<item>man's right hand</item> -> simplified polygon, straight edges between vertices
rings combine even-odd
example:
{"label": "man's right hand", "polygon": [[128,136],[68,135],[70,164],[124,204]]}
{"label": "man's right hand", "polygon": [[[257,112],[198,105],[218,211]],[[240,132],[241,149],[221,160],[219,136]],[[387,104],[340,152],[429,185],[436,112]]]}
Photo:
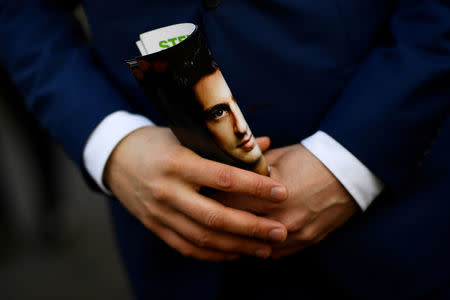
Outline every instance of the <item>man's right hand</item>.
{"label": "man's right hand", "polygon": [[199,193],[201,187],[209,187],[219,190],[240,193],[258,197],[264,201],[279,203],[287,199],[287,191],[284,186],[272,179],[255,173],[205,159],[181,145],[169,129],[161,127],[144,127],[133,132],[121,141],[110,156],[104,174],[104,181],[123,205],[147,227],[173,248],[186,256],[204,260],[218,261],[235,259],[241,254],[251,255],[265,258],[271,255],[271,247],[268,242],[283,242],[288,232],[283,224],[243,211],[227,207]]}

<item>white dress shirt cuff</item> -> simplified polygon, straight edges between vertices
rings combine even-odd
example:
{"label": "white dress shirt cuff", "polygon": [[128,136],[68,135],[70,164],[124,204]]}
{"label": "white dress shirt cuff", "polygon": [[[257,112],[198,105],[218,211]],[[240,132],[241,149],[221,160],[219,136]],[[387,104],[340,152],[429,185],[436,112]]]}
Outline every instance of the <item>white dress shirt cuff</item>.
{"label": "white dress shirt cuff", "polygon": [[333,174],[347,190],[358,204],[364,212],[374,199],[380,194],[384,187],[383,182],[379,179],[362,163],[351,153],[339,143],[330,136],[324,132],[318,131],[317,133],[301,141],[301,144],[320,160]]}
{"label": "white dress shirt cuff", "polygon": [[118,143],[124,138],[132,132],[142,127],[155,125],[150,120],[140,115],[132,114],[125,111],[117,111],[107,116],[95,129],[90,136],[84,149],[83,156],[84,165],[87,171],[101,189],[101,190],[110,196],[112,192],[107,189],[103,182],[103,173],[109,157]]}

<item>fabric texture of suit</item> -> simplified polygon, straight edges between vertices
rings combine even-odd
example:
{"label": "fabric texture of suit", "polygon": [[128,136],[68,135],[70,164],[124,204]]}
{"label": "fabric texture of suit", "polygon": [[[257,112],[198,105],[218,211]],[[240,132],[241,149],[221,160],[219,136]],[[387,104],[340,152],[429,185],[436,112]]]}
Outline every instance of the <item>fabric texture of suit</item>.
{"label": "fabric texture of suit", "polygon": [[[157,123],[161,121],[127,70],[124,60],[139,55],[134,43],[141,32],[177,23],[191,22],[199,25],[254,134],[271,136],[273,148],[294,144],[318,130],[326,132],[351,152],[387,184],[387,189],[364,214],[359,214],[321,243],[294,256],[278,261],[262,261],[251,259],[225,264],[212,264],[183,258],[142,227],[117,201],[111,200],[111,208],[121,252],[137,297],[144,299],[151,295],[166,299],[172,296],[210,299],[219,293],[237,296],[237,287],[245,288],[248,294],[268,298],[298,295],[314,298],[340,294],[365,298],[410,297],[434,292],[450,282],[450,241],[450,198],[447,192],[450,182],[450,0],[414,0],[406,1],[378,0],[313,0],[299,1],[277,0],[223,0],[216,9],[206,10],[200,1],[175,0],[171,1],[113,0],[82,1],[92,31],[93,41],[89,46],[66,5],[53,1],[0,0],[0,56],[22,93],[29,108],[82,170],[82,152],[88,136],[106,115],[121,110],[144,114]],[[287,270],[298,273],[298,277],[287,277]]]}

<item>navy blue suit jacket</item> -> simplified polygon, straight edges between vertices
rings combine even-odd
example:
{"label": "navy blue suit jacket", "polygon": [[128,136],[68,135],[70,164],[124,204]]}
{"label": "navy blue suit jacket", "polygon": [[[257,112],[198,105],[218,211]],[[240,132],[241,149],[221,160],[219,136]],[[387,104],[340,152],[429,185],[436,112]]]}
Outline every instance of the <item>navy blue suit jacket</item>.
{"label": "navy blue suit jacket", "polygon": [[[375,298],[381,295],[421,295],[448,282],[450,262],[450,198],[447,193],[450,182],[450,0],[304,0],[224,0],[216,9],[206,10],[200,0],[145,0],[82,0],[92,31],[92,44],[87,42],[66,3],[51,1],[0,0],[0,56],[23,95],[27,104],[44,126],[62,145],[71,158],[82,168],[82,151],[89,135],[105,116],[117,110],[126,110],[147,115],[156,123],[160,120],[124,64],[124,60],[139,55],[135,43],[140,33],[163,26],[184,22],[196,23],[207,37],[209,45],[254,133],[271,136],[274,147],[294,144],[318,130],[327,132],[345,147],[386,183],[387,189],[364,214],[357,215],[347,224],[318,245],[282,261],[275,262],[245,261],[224,266],[187,260],[172,252],[138,223],[116,202],[111,204],[122,252],[137,295],[145,298],[146,293],[164,296],[191,293],[208,297],[216,293],[224,281],[230,292],[233,286],[251,287],[252,295],[269,296],[273,292],[308,296],[318,289],[326,293]],[[259,278],[271,270],[283,278],[252,286],[250,278]],[[286,278],[280,275],[287,270],[296,270],[299,278]]]}

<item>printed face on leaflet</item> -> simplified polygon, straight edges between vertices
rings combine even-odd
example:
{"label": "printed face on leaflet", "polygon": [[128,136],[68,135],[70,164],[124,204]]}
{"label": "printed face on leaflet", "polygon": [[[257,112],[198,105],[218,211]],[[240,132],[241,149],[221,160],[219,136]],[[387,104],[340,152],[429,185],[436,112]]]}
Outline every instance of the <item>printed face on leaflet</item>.
{"label": "printed face on leaflet", "polygon": [[231,156],[247,164],[255,164],[261,159],[262,155],[254,137],[249,128],[229,88],[219,69],[216,69],[214,72],[203,77],[194,85],[194,92],[198,101],[202,106],[205,124],[212,135],[216,143],[226,152]]}

